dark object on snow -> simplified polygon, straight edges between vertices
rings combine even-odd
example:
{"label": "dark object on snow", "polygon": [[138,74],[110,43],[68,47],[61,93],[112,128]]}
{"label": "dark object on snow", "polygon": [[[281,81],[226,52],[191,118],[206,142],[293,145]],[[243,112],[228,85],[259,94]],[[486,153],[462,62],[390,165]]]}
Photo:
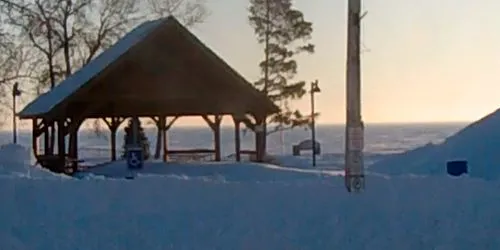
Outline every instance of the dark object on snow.
{"label": "dark object on snow", "polygon": [[[313,141],[311,140],[305,140],[296,145],[293,145],[292,149],[294,157],[295,156],[299,156],[301,151],[304,150],[311,150],[312,152],[313,146]],[[316,141],[314,144],[315,150],[316,155],[320,155],[321,151],[321,147],[320,143]]]}
{"label": "dark object on snow", "polygon": [[466,160],[457,160],[455,161],[448,161],[447,164],[447,173],[452,176],[459,176],[463,174],[467,174],[468,172],[468,165]]}

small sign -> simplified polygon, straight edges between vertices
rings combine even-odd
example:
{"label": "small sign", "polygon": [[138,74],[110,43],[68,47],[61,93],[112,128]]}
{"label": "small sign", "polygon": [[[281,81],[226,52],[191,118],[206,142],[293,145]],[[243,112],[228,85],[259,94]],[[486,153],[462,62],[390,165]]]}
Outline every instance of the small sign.
{"label": "small sign", "polygon": [[127,165],[129,169],[142,169],[143,167],[144,158],[143,157],[143,151],[141,147],[131,147],[127,148]]}
{"label": "small sign", "polygon": [[348,129],[349,137],[349,145],[351,150],[359,151],[363,151],[364,145],[364,131],[363,127],[353,127],[355,128],[350,128]]}

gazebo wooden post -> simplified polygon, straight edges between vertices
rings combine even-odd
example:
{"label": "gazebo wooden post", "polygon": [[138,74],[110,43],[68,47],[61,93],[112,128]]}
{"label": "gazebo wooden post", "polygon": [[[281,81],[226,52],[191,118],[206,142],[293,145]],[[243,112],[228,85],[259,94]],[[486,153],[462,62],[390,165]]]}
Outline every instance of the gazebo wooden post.
{"label": "gazebo wooden post", "polygon": [[162,116],[160,119],[159,128],[157,129],[161,129],[160,135],[162,156],[162,161],[165,162],[167,161],[167,120],[167,116]]}
{"label": "gazebo wooden post", "polygon": [[165,122],[165,126],[162,134],[163,148],[163,161],[165,162],[167,161],[168,153],[168,132],[175,122],[179,117],[180,116],[174,116],[172,120],[168,121],[167,120],[168,117],[166,116],[163,118]]}
{"label": "gazebo wooden post", "polygon": [[57,122],[57,134],[58,134],[57,138],[58,152],[58,156],[63,159],[65,159],[66,155],[65,138],[66,132],[65,134],[66,129],[65,125],[65,121],[61,119],[58,119]]}
{"label": "gazebo wooden post", "polygon": [[235,131],[234,129],[235,135],[235,147],[236,161],[239,162],[241,161],[241,136],[240,128],[241,120],[235,116],[233,114],[233,119],[235,127]]}
{"label": "gazebo wooden post", "polygon": [[154,118],[157,129],[157,141],[155,153],[154,158],[159,160],[160,154],[163,154],[162,160],[166,163],[166,152],[165,154],[166,148],[166,121],[167,117],[163,115],[161,116],[160,116],[156,119],[155,120]]}
{"label": "gazebo wooden post", "polygon": [[104,121],[108,127],[110,131],[111,137],[111,159],[112,161],[116,161],[117,157],[116,156],[116,138],[117,130],[118,128],[125,119],[120,117],[111,117],[111,119],[109,121],[108,118],[103,118]]}
{"label": "gazebo wooden post", "polygon": [[73,159],[72,164],[71,164],[74,171],[76,171],[78,166],[78,160],[77,162],[78,156],[78,129],[71,129],[73,130],[69,131],[69,146],[68,153],[71,159],[72,158]]}
{"label": "gazebo wooden post", "polygon": [[68,156],[74,159],[77,159],[77,149],[76,151],[77,143],[77,136],[75,132],[77,131],[75,127],[76,126],[71,126],[72,123],[76,122],[76,119],[67,118],[69,119],[66,119],[67,126],[65,123],[65,135],[69,135],[69,139],[68,148],[67,153],[68,151]]}
{"label": "gazebo wooden post", "polygon": [[50,150],[50,136],[49,121],[46,119],[42,119],[42,123],[44,124],[43,132],[44,136],[44,155],[50,155],[52,154]]}
{"label": "gazebo wooden post", "polygon": [[163,147],[162,146],[163,128],[164,126],[163,124],[165,121],[164,117],[160,116],[152,116],[150,117],[153,121],[157,129],[157,136],[156,141],[155,152],[153,158],[155,159],[159,159]]}
{"label": "gazebo wooden post", "polygon": [[76,171],[78,166],[78,132],[80,127],[84,120],[84,119],[80,117],[76,118],[74,117],[70,119],[67,119],[66,132],[64,133],[69,134],[69,138],[68,153],[69,157],[73,159],[72,166],[73,170]]}
{"label": "gazebo wooden post", "polygon": [[35,118],[33,119],[32,120],[33,124],[32,128],[32,148],[35,158],[37,158],[39,154],[38,149],[38,139],[42,131],[41,126],[43,126],[43,123],[39,124],[39,119]]}
{"label": "gazebo wooden post", "polygon": [[221,115],[215,115],[214,117],[214,121],[213,121],[206,115],[202,115],[203,119],[205,120],[212,130],[214,134],[215,152],[215,161],[221,161],[221,147],[220,128],[220,124],[222,120],[223,116]]}
{"label": "gazebo wooden post", "polygon": [[256,161],[258,162],[262,162],[264,161],[265,153],[265,147],[264,149],[266,137],[265,130],[263,129],[265,117],[259,116],[255,116],[256,126],[254,132],[255,132],[255,136],[256,156]]}

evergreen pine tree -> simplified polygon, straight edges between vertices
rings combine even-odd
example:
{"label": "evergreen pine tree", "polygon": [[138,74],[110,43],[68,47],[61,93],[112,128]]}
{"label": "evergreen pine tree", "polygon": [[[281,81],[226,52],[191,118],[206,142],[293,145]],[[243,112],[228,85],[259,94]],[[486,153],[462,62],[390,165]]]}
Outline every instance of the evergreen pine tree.
{"label": "evergreen pine tree", "polygon": [[287,127],[305,126],[309,124],[311,117],[302,115],[299,110],[293,110],[290,106],[290,101],[300,99],[307,93],[305,81],[293,81],[298,69],[298,64],[295,58],[298,54],[306,53],[310,54],[314,53],[315,46],[309,42],[313,31],[312,23],[305,20],[303,13],[292,6],[292,0],[250,0],[249,15],[249,21],[257,37],[258,42],[264,45],[264,50],[265,58],[259,65],[261,69],[262,76],[254,85],[263,92],[267,94],[269,98],[282,108],[282,112],[271,117],[267,122],[278,124],[273,130],[268,132],[265,128],[266,134],[281,130]]}
{"label": "evergreen pine tree", "polygon": [[[150,145],[147,136],[146,136],[140,120],[138,120],[139,128],[138,130],[139,134],[139,142],[143,149],[143,154],[144,160],[146,160],[150,158]],[[133,138],[132,133],[133,129],[132,124],[133,126],[133,119],[131,118],[128,123],[127,127],[124,128],[125,135],[124,136],[123,153],[122,158],[126,158],[126,150],[127,146],[132,144],[133,142]]]}

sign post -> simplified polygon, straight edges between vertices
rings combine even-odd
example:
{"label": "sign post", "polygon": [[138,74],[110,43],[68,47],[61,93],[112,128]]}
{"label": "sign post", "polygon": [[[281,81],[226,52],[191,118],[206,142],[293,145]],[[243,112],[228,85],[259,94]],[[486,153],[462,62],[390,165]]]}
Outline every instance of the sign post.
{"label": "sign post", "polygon": [[126,153],[127,159],[127,164],[128,168],[133,170],[138,169],[142,169],[144,160],[142,147],[132,146],[128,147],[127,148],[127,155]]}
{"label": "sign post", "polygon": [[126,155],[127,163],[128,168],[134,170],[143,168],[144,158],[144,154],[143,149],[139,141],[139,121],[137,117],[133,117],[132,120],[132,143],[131,145],[127,145],[126,151]]}

